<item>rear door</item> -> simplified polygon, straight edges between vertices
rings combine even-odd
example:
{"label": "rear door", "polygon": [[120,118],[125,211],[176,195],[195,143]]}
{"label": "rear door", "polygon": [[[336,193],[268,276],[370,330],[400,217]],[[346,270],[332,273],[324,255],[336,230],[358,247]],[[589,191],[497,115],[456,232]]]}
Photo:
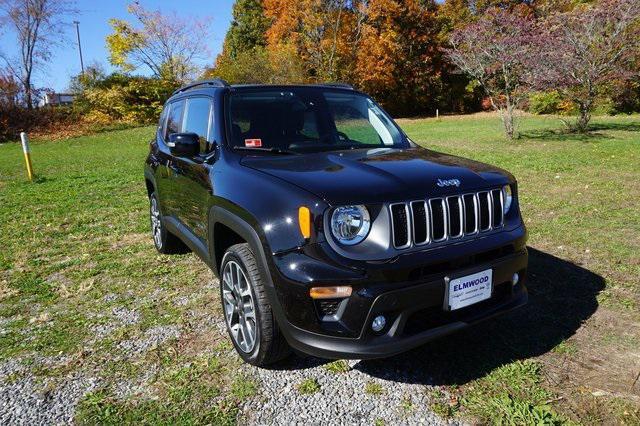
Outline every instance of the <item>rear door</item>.
{"label": "rear door", "polygon": [[205,162],[205,158],[210,154],[213,148],[213,134],[212,130],[213,110],[213,102],[211,98],[203,96],[196,96],[187,99],[182,124],[182,133],[196,133],[200,140],[200,153],[192,158],[182,157],[175,157],[174,177],[176,190],[180,193],[181,205],[176,216],[185,225],[204,243],[207,239],[208,204],[212,188],[210,177],[210,165]]}

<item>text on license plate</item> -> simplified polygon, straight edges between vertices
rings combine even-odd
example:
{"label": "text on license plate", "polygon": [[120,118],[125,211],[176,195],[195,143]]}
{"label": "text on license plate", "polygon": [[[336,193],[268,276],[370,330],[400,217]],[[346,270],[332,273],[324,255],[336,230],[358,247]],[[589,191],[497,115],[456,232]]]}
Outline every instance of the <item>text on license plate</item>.
{"label": "text on license plate", "polygon": [[492,291],[492,269],[488,269],[477,273],[453,279],[449,281],[448,296],[448,306],[450,310],[456,310],[479,302],[490,298]]}

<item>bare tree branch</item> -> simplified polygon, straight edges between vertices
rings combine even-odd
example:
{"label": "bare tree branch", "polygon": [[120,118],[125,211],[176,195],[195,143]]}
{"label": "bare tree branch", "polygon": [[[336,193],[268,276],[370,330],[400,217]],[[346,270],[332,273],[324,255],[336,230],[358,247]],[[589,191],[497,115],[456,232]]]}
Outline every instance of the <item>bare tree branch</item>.
{"label": "bare tree branch", "polygon": [[61,42],[64,15],[76,12],[73,8],[74,2],[70,0],[0,0],[0,19],[8,24],[16,36],[19,53],[17,58],[5,52],[0,52],[0,57],[5,63],[6,67],[21,84],[24,95],[25,103],[28,108],[33,108],[35,90],[32,83],[33,74],[42,69],[50,59],[53,47]]}

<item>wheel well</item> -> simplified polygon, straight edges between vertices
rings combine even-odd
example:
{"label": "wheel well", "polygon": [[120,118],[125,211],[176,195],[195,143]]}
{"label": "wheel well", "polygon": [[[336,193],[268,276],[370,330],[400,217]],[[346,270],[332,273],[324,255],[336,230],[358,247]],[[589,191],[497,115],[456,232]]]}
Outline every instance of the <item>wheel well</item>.
{"label": "wheel well", "polygon": [[228,248],[236,244],[247,242],[242,237],[230,228],[221,223],[215,223],[213,236],[214,244],[215,263],[217,271],[220,271],[221,262],[224,255]]}
{"label": "wheel well", "polygon": [[149,179],[145,179],[146,186],[147,190],[148,197],[150,198],[152,193],[155,191],[154,185],[153,184]]}

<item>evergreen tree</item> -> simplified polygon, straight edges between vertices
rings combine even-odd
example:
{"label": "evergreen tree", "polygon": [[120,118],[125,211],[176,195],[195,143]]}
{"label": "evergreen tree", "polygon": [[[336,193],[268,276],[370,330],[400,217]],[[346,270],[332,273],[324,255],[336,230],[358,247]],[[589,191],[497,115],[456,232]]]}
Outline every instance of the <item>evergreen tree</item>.
{"label": "evergreen tree", "polygon": [[266,45],[265,34],[270,25],[270,20],[265,16],[263,4],[262,0],[236,0],[233,9],[233,19],[225,38],[224,50],[227,55],[232,58],[236,58],[241,53],[259,47],[263,47]]}

